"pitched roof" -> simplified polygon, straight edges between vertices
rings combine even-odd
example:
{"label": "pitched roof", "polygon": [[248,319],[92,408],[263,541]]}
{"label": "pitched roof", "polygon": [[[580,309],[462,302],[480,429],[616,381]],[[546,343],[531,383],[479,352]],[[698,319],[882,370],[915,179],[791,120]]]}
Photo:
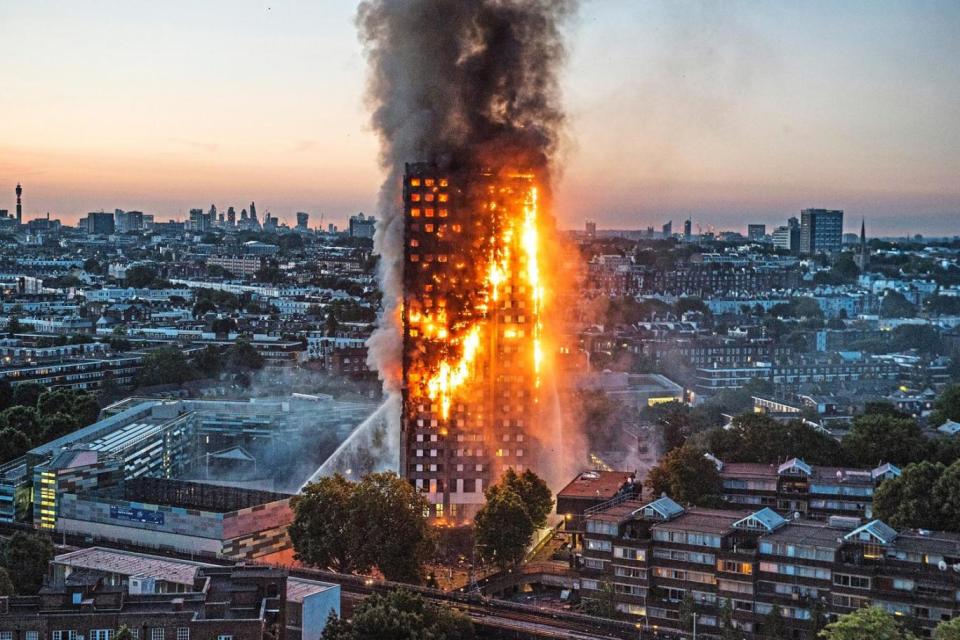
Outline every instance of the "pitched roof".
{"label": "pitched roof", "polygon": [[868,542],[874,541],[884,545],[888,544],[895,540],[898,534],[896,530],[880,520],[873,520],[849,533],[844,536],[844,540],[856,540]]}
{"label": "pitched roof", "polygon": [[684,508],[667,496],[664,496],[641,507],[637,512],[643,512],[643,515],[653,516],[663,520],[669,520],[684,513]]}
{"label": "pitched roof", "polygon": [[772,532],[786,524],[787,520],[771,509],[766,507],[732,524],[733,528],[757,530],[763,530],[768,532]]}
{"label": "pitched roof", "polygon": [[810,476],[813,472],[811,467],[800,458],[793,458],[781,464],[778,468],[778,474],[781,474],[789,472],[799,471],[805,475]]}

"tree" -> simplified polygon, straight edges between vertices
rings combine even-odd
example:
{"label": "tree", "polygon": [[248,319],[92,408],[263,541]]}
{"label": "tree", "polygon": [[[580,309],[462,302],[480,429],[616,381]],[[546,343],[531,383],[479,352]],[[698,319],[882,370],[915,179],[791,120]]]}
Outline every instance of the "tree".
{"label": "tree", "polygon": [[903,630],[892,615],[875,606],[855,611],[841,617],[835,622],[829,624],[820,632],[819,637],[825,640],[907,640],[913,636]]}
{"label": "tree", "polygon": [[899,477],[887,479],[880,484],[875,491],[873,501],[874,515],[895,528],[938,528],[939,519],[936,506],[933,502],[933,488],[943,473],[945,466],[924,461],[906,466]]}
{"label": "tree", "polygon": [[929,446],[927,441],[916,421],[911,418],[899,418],[887,415],[861,415],[854,419],[852,428],[841,444],[849,459],[863,466],[874,466],[882,462],[891,462],[898,465],[903,465],[923,458]]}
{"label": "tree", "polygon": [[0,411],[4,410],[10,406],[13,398],[13,389],[10,384],[5,379],[0,382]]}
{"label": "tree", "polygon": [[952,385],[943,391],[937,398],[934,404],[934,410],[930,418],[930,423],[934,426],[939,426],[948,420],[951,420],[960,422],[960,385]]}
{"label": "tree", "polygon": [[95,395],[85,392],[74,394],[74,399],[72,409],[72,415],[75,419],[79,427],[85,426],[96,422],[99,417],[101,406]]}
{"label": "tree", "polygon": [[74,416],[62,412],[58,412],[51,415],[43,416],[40,421],[39,430],[41,442],[48,442],[55,439],[73,432],[79,427]]}
{"label": "tree", "polygon": [[39,397],[47,389],[44,385],[34,382],[24,382],[14,386],[13,391],[12,405],[19,405],[29,407],[36,407]]}
{"label": "tree", "polygon": [[597,594],[583,599],[583,610],[586,614],[597,617],[612,619],[618,617],[618,611],[616,607],[617,596],[614,587],[610,581],[604,580],[598,585]]}
{"label": "tree", "polygon": [[426,500],[409,482],[392,472],[368,474],[358,485],[351,501],[350,515],[354,529],[364,537],[363,554],[367,561],[376,566],[388,580],[417,583],[422,580],[422,567],[430,557],[433,547],[432,533],[425,515],[429,507]]}
{"label": "tree", "polygon": [[933,503],[939,511],[939,529],[951,531],[960,531],[960,460],[957,460],[944,470],[934,486],[932,491]]}
{"label": "tree", "polygon": [[880,316],[883,318],[913,318],[916,314],[916,307],[906,299],[904,295],[899,292],[892,290],[888,290],[885,294],[880,306]]}
{"label": "tree", "polygon": [[668,453],[648,474],[646,481],[654,495],[666,494],[681,504],[709,505],[714,503],[721,492],[721,483],[719,474],[713,462],[706,458],[701,451],[690,445],[684,445]]}
{"label": "tree", "polygon": [[72,410],[74,399],[74,394],[69,391],[61,389],[51,389],[41,394],[37,402],[37,408],[41,416],[51,415],[55,413],[66,413]]}
{"label": "tree", "polygon": [[720,609],[720,618],[721,640],[740,640],[741,636],[735,626],[733,619],[733,612],[731,598],[725,598]]}
{"label": "tree", "polygon": [[32,439],[36,439],[38,434],[38,429],[37,427],[39,419],[36,409],[24,406],[14,406],[0,413],[0,425],[15,429],[27,435]]}
{"label": "tree", "polygon": [[763,630],[762,637],[769,640],[783,640],[786,636],[786,624],[779,606],[774,605],[769,613],[765,618],[762,626]]}
{"label": "tree", "polygon": [[425,499],[407,482],[393,473],[368,474],[360,483],[353,483],[338,475],[308,484],[301,494],[290,500],[295,515],[289,531],[298,559],[311,565],[343,572],[366,572],[375,567],[390,580],[417,582],[422,579],[422,567],[432,551],[432,537],[424,514],[428,506]]}
{"label": "tree", "polygon": [[934,629],[934,640],[960,640],[960,616],[958,616],[949,621],[942,622]]}
{"label": "tree", "polygon": [[553,511],[554,501],[551,492],[546,482],[529,469],[518,475],[513,468],[509,468],[501,479],[500,484],[511,489],[519,495],[535,527],[539,528],[545,525],[549,514]]}
{"label": "tree", "polygon": [[143,265],[136,265],[125,270],[124,281],[126,286],[136,288],[146,288],[155,280],[155,272],[153,268]]}
{"label": "tree", "polygon": [[494,484],[487,492],[485,504],[478,512],[475,518],[476,535],[477,543],[485,557],[491,557],[502,568],[519,563],[523,558],[534,534],[535,527],[520,496],[510,488]]}
{"label": "tree", "polygon": [[264,359],[248,340],[238,340],[228,348],[225,354],[226,368],[229,371],[252,370],[260,370],[264,365]]}
{"label": "tree", "polygon": [[196,373],[183,353],[175,347],[167,346],[155,350],[147,354],[144,358],[142,367],[137,377],[138,386],[143,387],[167,384],[179,384],[196,378]]}
{"label": "tree", "polygon": [[32,446],[31,440],[27,435],[15,428],[7,427],[0,430],[0,464],[16,459],[25,454]]}
{"label": "tree", "polygon": [[41,534],[33,533],[17,532],[9,540],[4,551],[4,564],[9,574],[17,578],[16,587],[19,595],[32,595],[37,593],[43,584],[43,579],[47,572],[48,565],[54,554],[54,547],[49,538]]}
{"label": "tree", "polygon": [[693,631],[694,623],[696,612],[696,604],[692,595],[689,591],[685,591],[680,604],[679,613],[681,628],[687,631]]}
{"label": "tree", "polygon": [[426,602],[420,595],[401,590],[397,590],[384,594],[375,594],[361,601],[354,609],[350,621],[340,620],[332,616],[325,627],[320,640],[474,640],[475,634],[472,621],[465,615],[444,606]]}
{"label": "tree", "polygon": [[289,534],[298,560],[306,564],[322,568],[329,568],[341,573],[367,570],[369,567],[361,565],[362,534],[351,529],[350,505],[356,485],[337,474],[308,484],[301,493],[293,497],[290,502],[295,515],[293,523],[289,526]]}
{"label": "tree", "polygon": [[6,568],[0,567],[0,596],[9,596],[16,595],[16,591],[10,575]]}
{"label": "tree", "polygon": [[136,640],[130,628],[123,624],[116,632],[114,636],[113,635],[113,640]]}

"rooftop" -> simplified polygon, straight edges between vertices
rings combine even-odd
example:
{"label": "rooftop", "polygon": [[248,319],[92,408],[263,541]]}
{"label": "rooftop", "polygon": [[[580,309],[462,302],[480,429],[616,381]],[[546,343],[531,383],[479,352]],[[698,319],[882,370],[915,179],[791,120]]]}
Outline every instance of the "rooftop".
{"label": "rooftop", "polygon": [[619,471],[588,471],[582,473],[565,487],[557,494],[557,498],[597,498],[605,500],[613,498],[626,483],[631,482],[635,479],[635,472]]}

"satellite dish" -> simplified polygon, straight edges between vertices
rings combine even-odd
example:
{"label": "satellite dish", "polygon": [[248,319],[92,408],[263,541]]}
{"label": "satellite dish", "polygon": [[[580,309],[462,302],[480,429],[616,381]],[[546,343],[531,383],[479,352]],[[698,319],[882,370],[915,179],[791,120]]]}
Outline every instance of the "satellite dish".
{"label": "satellite dish", "polygon": [[938,567],[941,571],[945,571],[948,567],[947,563],[943,560],[942,560],[938,562]]}

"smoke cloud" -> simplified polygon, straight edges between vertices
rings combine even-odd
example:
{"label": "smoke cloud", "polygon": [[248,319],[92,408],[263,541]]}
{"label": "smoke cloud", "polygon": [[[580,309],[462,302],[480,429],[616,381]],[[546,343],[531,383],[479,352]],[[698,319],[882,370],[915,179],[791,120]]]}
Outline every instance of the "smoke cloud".
{"label": "smoke cloud", "polygon": [[[380,279],[383,292],[383,313],[377,329],[368,342],[368,363],[379,371],[388,397],[400,396],[402,368],[402,335],[400,323],[402,292],[403,239],[402,177],[407,162],[432,162],[445,169],[512,166],[537,173],[543,201],[549,207],[551,175],[564,119],[557,74],[566,56],[561,27],[576,8],[576,0],[371,0],[361,3],[357,17],[358,30],[371,68],[368,95],[373,127],[381,139],[381,162],[386,174],[379,198],[379,217],[373,245],[380,256]],[[391,412],[389,430],[399,433],[400,412]]]}

